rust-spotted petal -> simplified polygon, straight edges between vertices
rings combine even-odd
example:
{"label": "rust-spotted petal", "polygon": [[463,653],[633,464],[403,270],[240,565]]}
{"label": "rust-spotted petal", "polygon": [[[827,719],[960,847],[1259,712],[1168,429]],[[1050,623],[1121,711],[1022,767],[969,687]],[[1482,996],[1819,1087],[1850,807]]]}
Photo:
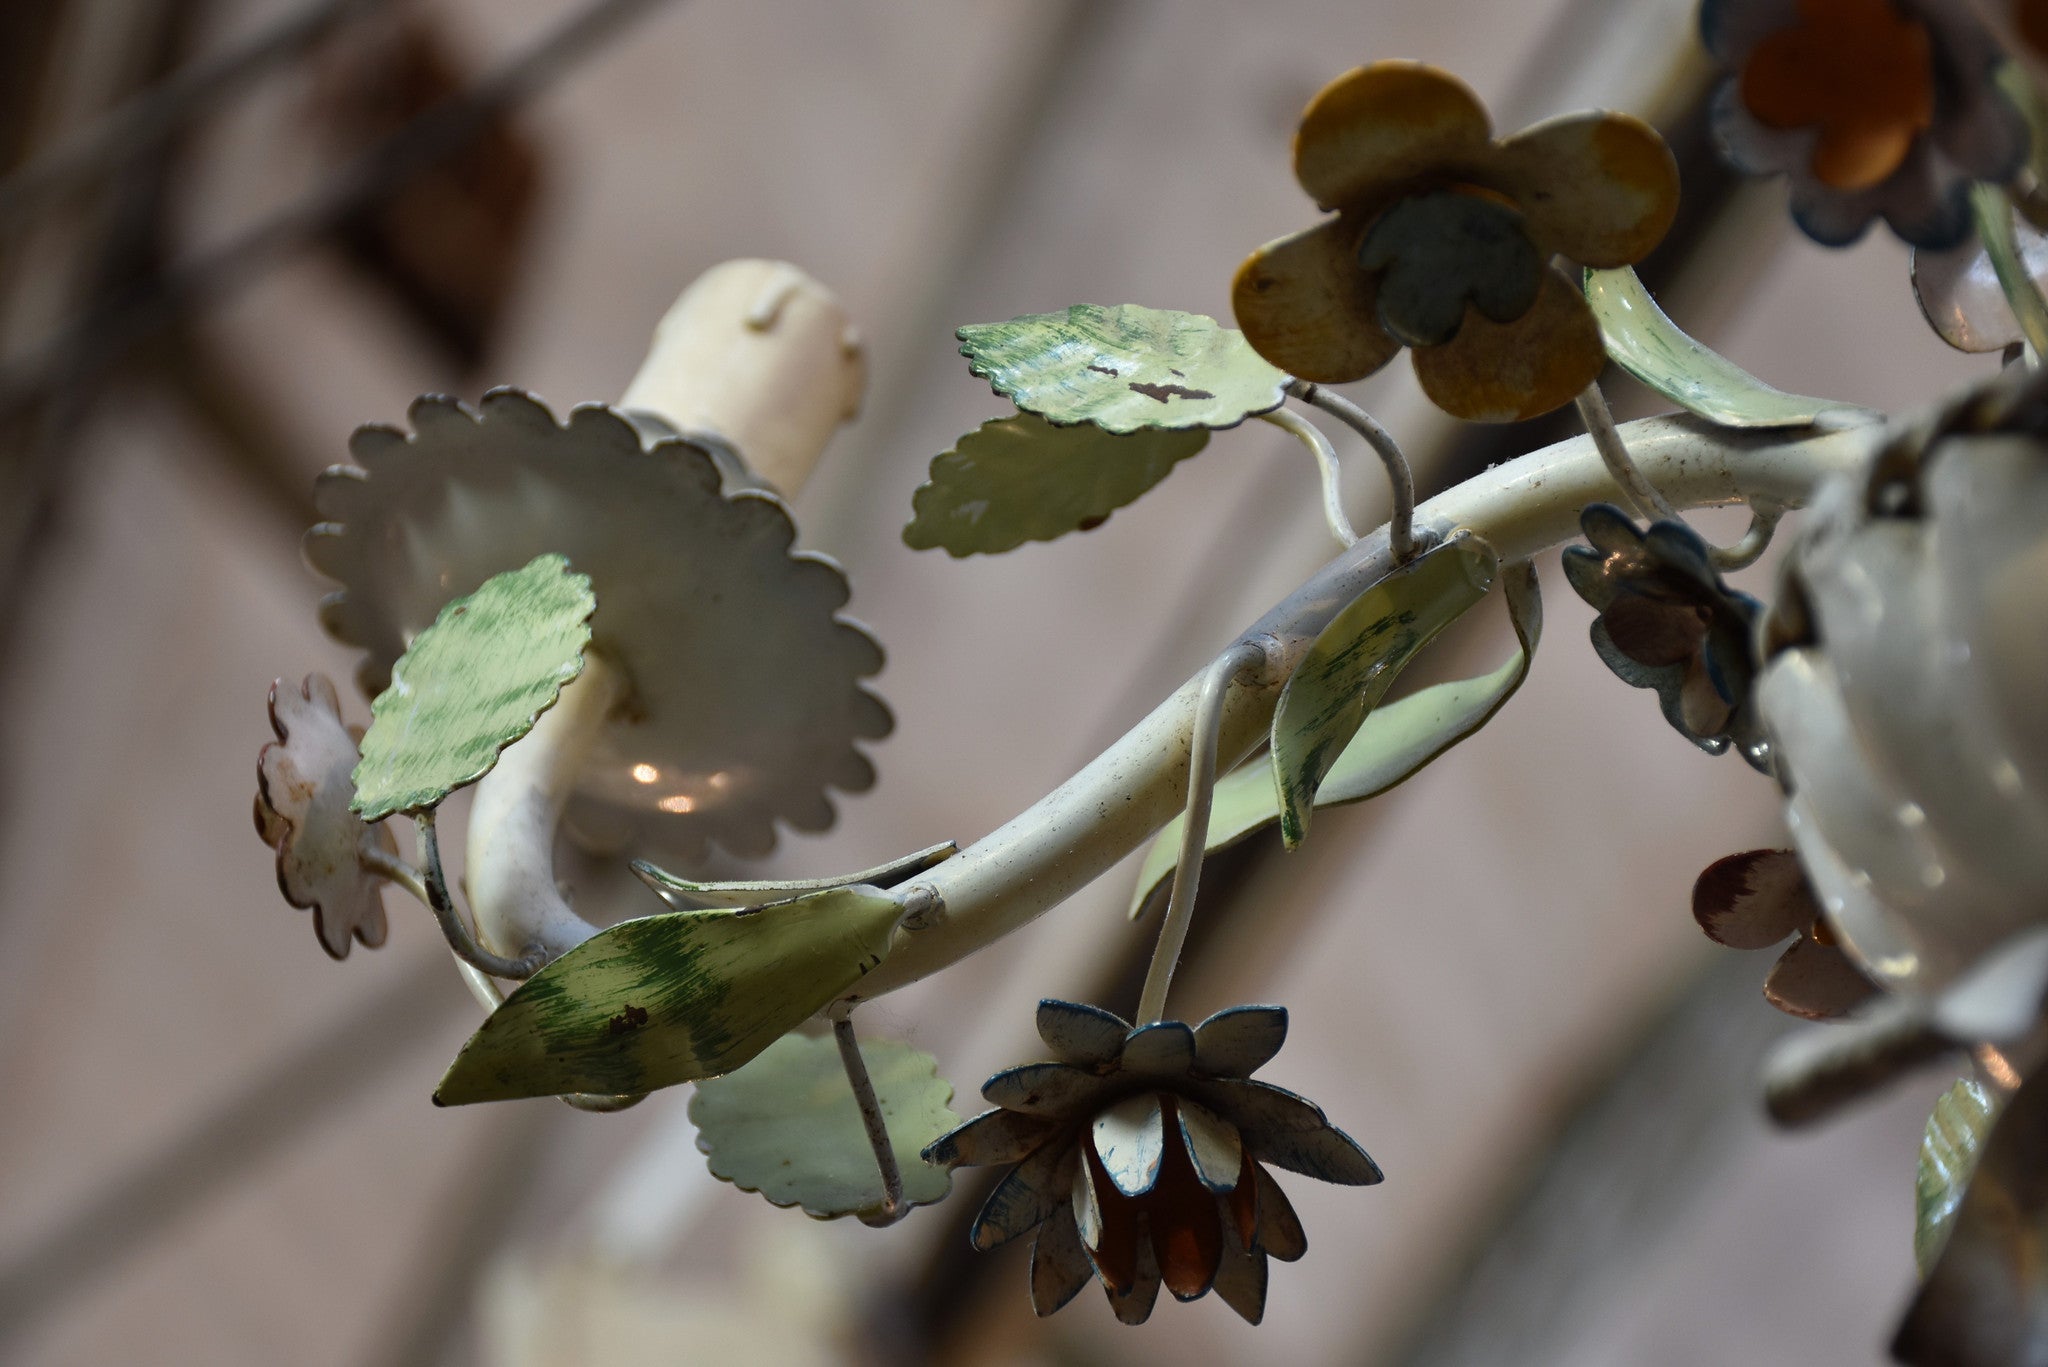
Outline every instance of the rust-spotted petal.
{"label": "rust-spotted petal", "polygon": [[1661,241],[1675,217],[1680,196],[1676,160],[1660,135],[1649,124],[1626,114],[1590,110],[1541,122],[1507,139],[1499,148],[1496,186],[1509,194],[1523,211],[1530,236],[1543,251],[1561,253],[1588,267],[1613,268],[1639,261]]}
{"label": "rust-spotted petal", "polygon": [[1569,403],[1598,376],[1607,359],[1595,319],[1581,294],[1555,268],[1547,268],[1535,305],[1520,320],[1499,325],[1470,309],[1456,337],[1446,345],[1414,349],[1413,362],[1418,379],[1430,399],[1450,415],[1473,422],[1515,422],[1539,416]]}
{"label": "rust-spotted petal", "polygon": [[1032,1248],[1031,1296],[1034,1312],[1040,1317],[1051,1315],[1072,1299],[1093,1278],[1093,1269],[1070,1212],[1060,1211],[1039,1226]]}
{"label": "rust-spotted petal", "polygon": [[1258,355],[1291,375],[1317,383],[1343,383],[1363,378],[1384,366],[1401,348],[1378,323],[1375,280],[1358,265],[1355,252],[1365,224],[1340,216],[1303,232],[1267,244],[1251,254],[1240,267],[1233,282],[1232,304],[1238,326]]}
{"label": "rust-spotted petal", "polygon": [[1295,140],[1295,170],[1301,186],[1325,209],[1367,206],[1417,176],[1454,174],[1480,163],[1490,150],[1491,128],[1486,111],[1472,91],[1450,74],[1420,62],[1390,60],[1355,69],[1337,78],[1316,95],[1304,113]]}
{"label": "rust-spotted petal", "polygon": [[1264,1250],[1254,1247],[1250,1251],[1226,1244],[1213,1286],[1216,1295],[1249,1324],[1257,1325],[1261,1322],[1268,1286],[1268,1260]]}
{"label": "rust-spotted petal", "polygon": [[1054,1118],[1073,1116],[1089,1109],[1112,1090],[1115,1085],[1092,1072],[1061,1063],[1049,1062],[1022,1065],[991,1076],[981,1089],[985,1099],[994,1106],[1031,1115]]}
{"label": "rust-spotted petal", "polygon": [[1018,1162],[1063,1127],[1060,1121],[997,1108],[983,1113],[930,1143],[921,1153],[926,1162],[942,1166],[994,1166]]}

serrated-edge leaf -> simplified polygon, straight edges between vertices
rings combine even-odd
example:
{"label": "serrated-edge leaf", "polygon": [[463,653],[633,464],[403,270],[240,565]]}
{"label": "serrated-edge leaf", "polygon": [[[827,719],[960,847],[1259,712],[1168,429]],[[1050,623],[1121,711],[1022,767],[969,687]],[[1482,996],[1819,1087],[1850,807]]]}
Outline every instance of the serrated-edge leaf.
{"label": "serrated-edge leaf", "polygon": [[2002,1096],[1974,1077],[1965,1075],[1936,1101],[1926,1126],[1919,1153],[1915,1182],[1914,1257],[1921,1276],[1927,1277],[1945,1246],[1986,1140],[2002,1106]]}
{"label": "serrated-edge leaf", "polygon": [[503,749],[525,736],[583,668],[595,599],[588,577],[570,570],[564,556],[546,553],[519,569],[492,576],[471,594],[450,601],[393,666],[390,685],[371,703],[373,720],[361,743],[361,758],[353,771],[354,809],[367,821],[429,808],[490,771]]}
{"label": "serrated-edge leaf", "polygon": [[[1533,564],[1524,561],[1503,571],[1503,594],[1518,643],[1517,651],[1494,670],[1471,678],[1434,685],[1372,710],[1317,791],[1316,808],[1362,802],[1401,784],[1489,723],[1525,680],[1542,632],[1541,599]],[[1281,820],[1277,794],[1267,762],[1261,757],[1235,771],[1217,783],[1205,854],[1226,848]],[[1178,860],[1184,813],[1159,832],[1146,854],[1128,910],[1129,919],[1141,919],[1165,893]]]}
{"label": "serrated-edge leaf", "polygon": [[581,1092],[611,1094],[643,1092],[731,1072],[829,1003],[882,961],[903,908],[876,887],[835,888],[764,908],[690,910],[637,919],[610,927],[551,963],[518,987],[463,1046],[434,1095],[442,1105]]}
{"label": "serrated-edge leaf", "polygon": [[630,866],[635,875],[674,909],[683,910],[723,907],[761,906],[827,890],[861,884],[889,888],[930,869],[959,852],[956,842],[947,841],[857,873],[810,880],[784,880],[697,882],[681,878],[645,860],[635,859]]}
{"label": "serrated-edge leaf", "polygon": [[1630,375],[1687,410],[1725,427],[1760,429],[1808,426],[1829,411],[1855,412],[1855,406],[1838,401],[1789,394],[1763,382],[1684,332],[1662,311],[1631,267],[1585,270],[1584,287],[1610,358]]}
{"label": "serrated-edge leaf", "polygon": [[1179,462],[1199,453],[1208,443],[1207,430],[1142,430],[1122,436],[1091,425],[1060,427],[1027,412],[985,422],[931,462],[928,480],[913,493],[914,519],[904,528],[903,539],[913,549],[943,548],[955,557],[1006,552],[1029,541],[1049,541],[1077,530],[1090,530],[1161,482]]}
{"label": "serrated-edge leaf", "polygon": [[1468,532],[1460,532],[1379,580],[1340,611],[1318,636],[1284,688],[1272,722],[1270,759],[1280,807],[1283,838],[1291,850],[1305,838],[1316,795],[1325,778],[1407,662],[1426,644],[1485,595],[1496,577],[1499,561],[1489,545]]}
{"label": "serrated-edge leaf", "polygon": [[[878,1211],[885,1202],[881,1176],[834,1039],[789,1033],[740,1069],[698,1085],[687,1109],[712,1174],[781,1207],[799,1206],[816,1220]],[[904,1202],[913,1206],[939,1202],[950,1192],[950,1171],[923,1161],[921,1150],[960,1123],[949,1104],[955,1089],[939,1075],[934,1057],[898,1040],[862,1039],[859,1047],[884,1117],[903,1182]]]}
{"label": "serrated-edge leaf", "polygon": [[1023,316],[999,323],[963,326],[956,334],[973,373],[1023,410],[1059,424],[1092,423],[1117,434],[1146,429],[1227,428],[1280,406],[1289,377],[1258,355],[1241,333],[1204,315],[1132,305],[1105,306],[1080,303],[1058,312]]}

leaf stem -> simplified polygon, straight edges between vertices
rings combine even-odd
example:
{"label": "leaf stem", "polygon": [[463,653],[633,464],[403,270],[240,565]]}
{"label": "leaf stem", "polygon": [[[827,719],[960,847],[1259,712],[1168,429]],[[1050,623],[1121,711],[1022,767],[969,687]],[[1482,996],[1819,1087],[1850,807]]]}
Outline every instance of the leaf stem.
{"label": "leaf stem", "polygon": [[903,1199],[903,1180],[884,1117],[853,1028],[850,1010],[836,1011],[832,1017],[832,1028],[843,1066],[859,1107],[863,1124],[883,1181],[884,1201],[880,1211],[873,1215],[861,1215],[862,1222],[878,1228],[893,1224],[907,1212]]}
{"label": "leaf stem", "polygon": [[1332,534],[1341,545],[1347,548],[1356,544],[1358,537],[1349,520],[1342,503],[1340,470],[1334,448],[1324,434],[1312,423],[1290,410],[1277,409],[1257,416],[1265,421],[1293,435],[1309,449],[1317,463],[1320,476],[1325,521]]}
{"label": "leaf stem", "polygon": [[433,809],[423,809],[412,814],[417,834],[420,862],[424,870],[425,900],[434,913],[446,940],[459,959],[491,977],[521,980],[529,977],[548,961],[545,951],[536,948],[517,958],[505,958],[484,949],[476,940],[452,901],[445,881],[439,849]]}
{"label": "leaf stem", "polygon": [[1679,515],[1672,505],[1650,482],[1633,460],[1616,426],[1597,379],[1574,400],[1577,411],[1610,475],[1624,492],[1637,514],[1651,521],[1679,521]]}
{"label": "leaf stem", "polygon": [[1403,451],[1390,433],[1358,405],[1313,383],[1291,378],[1285,391],[1303,402],[1332,414],[1366,441],[1380,459],[1391,483],[1392,503],[1389,524],[1389,546],[1397,563],[1404,563],[1416,553],[1412,530],[1415,505],[1415,489],[1412,469]]}
{"label": "leaf stem", "polygon": [[1740,570],[1754,564],[1771,544],[1776,528],[1786,511],[1783,506],[1764,499],[1758,499],[1752,504],[1750,525],[1740,540],[1730,547],[1715,547],[1710,550],[1710,560],[1715,568],[1724,571]]}
{"label": "leaf stem", "polygon": [[1233,683],[1242,673],[1265,663],[1265,652],[1252,642],[1241,642],[1216,659],[1205,673],[1191,728],[1188,791],[1181,845],[1167,910],[1141,993],[1136,1019],[1141,1025],[1161,1020],[1171,982],[1190,928],[1208,832],[1216,776],[1218,743],[1224,702]]}
{"label": "leaf stem", "polygon": [[2012,201],[1999,186],[1979,181],[1970,187],[1970,200],[1973,219],[2003,293],[2026,338],[2037,366],[2048,360],[2048,301],[2026,268],[2020,254],[2015,235]]}

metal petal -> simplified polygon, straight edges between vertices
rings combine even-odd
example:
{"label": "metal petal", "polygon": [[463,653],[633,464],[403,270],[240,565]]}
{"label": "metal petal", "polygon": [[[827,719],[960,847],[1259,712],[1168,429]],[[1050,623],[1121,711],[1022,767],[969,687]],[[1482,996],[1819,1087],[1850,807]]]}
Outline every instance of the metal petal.
{"label": "metal petal", "polygon": [[1203,1020],[1195,1029],[1196,1071],[1214,1077],[1247,1078],[1275,1056],[1284,1043],[1289,1018],[1285,1007],[1273,1005],[1245,1005],[1224,1009]]}
{"label": "metal petal", "polygon": [[1283,1261],[1296,1261],[1305,1254],[1307,1246],[1305,1232],[1291,1204],[1278,1184],[1263,1167],[1254,1165],[1258,1207],[1257,1246],[1273,1257]]}
{"label": "metal petal", "polygon": [[1095,1117],[1090,1138],[1106,1176],[1125,1197],[1137,1198],[1151,1191],[1158,1182],[1165,1156],[1165,1122],[1159,1094],[1147,1092],[1122,1099]]}
{"label": "metal petal", "polygon": [[1259,1199],[1258,1167],[1248,1151],[1242,1155],[1238,1178],[1226,1201],[1239,1248],[1249,1252],[1257,1243],[1259,1212]]}
{"label": "metal petal", "polygon": [[1193,1030],[1183,1022],[1163,1021],[1141,1027],[1127,1035],[1121,1062],[1121,1071],[1126,1077],[1163,1078],[1181,1079],[1194,1065],[1195,1039]]}
{"label": "metal petal", "polygon": [[1546,268],[1535,304],[1519,319],[1502,325],[1470,310],[1455,339],[1442,346],[1416,349],[1411,355],[1417,377],[1432,402],[1454,417],[1477,422],[1516,422],[1539,416],[1569,403],[1595,379],[1607,361],[1597,323],[1581,293],[1554,268]]}
{"label": "metal petal", "polygon": [[1258,1325],[1262,1320],[1268,1285],[1268,1261],[1265,1251],[1256,1247],[1248,1251],[1232,1247],[1225,1247],[1213,1286],[1216,1294],[1249,1324]]}
{"label": "metal petal", "polygon": [[1269,1132],[1246,1136],[1256,1160],[1329,1182],[1344,1185],[1373,1185],[1383,1181],[1383,1173],[1362,1147],[1340,1130],[1327,1126],[1317,1130]]}
{"label": "metal petal", "polygon": [[1094,1276],[1093,1267],[1082,1244],[1071,1212],[1057,1212],[1040,1226],[1033,1242],[1031,1276],[1031,1299],[1035,1314],[1040,1317],[1049,1316],[1069,1302]]}
{"label": "metal petal", "polygon": [[1406,195],[1374,220],[1359,245],[1359,265],[1378,276],[1378,318],[1391,336],[1410,346],[1442,345],[1456,336],[1468,306],[1499,323],[1520,318],[1535,301],[1548,253],[1538,253],[1518,209],[1494,199],[1451,189]]}
{"label": "metal petal", "polygon": [[996,1074],[985,1083],[981,1093],[988,1102],[1004,1109],[1047,1118],[1070,1118],[1091,1110],[1114,1089],[1116,1084],[1091,1072],[1062,1063],[1044,1062],[1024,1065]]}
{"label": "metal petal", "polygon": [[1041,1038],[1060,1061],[1082,1067],[1095,1067],[1116,1062],[1123,1052],[1125,1039],[1132,1027],[1129,1023],[1097,1006],[1044,998],[1037,1008],[1036,1023]]}
{"label": "metal petal", "polygon": [[1318,383],[1342,383],[1364,378],[1384,366],[1401,348],[1383,329],[1377,317],[1377,282],[1356,261],[1356,250],[1366,224],[1342,215],[1307,230],[1263,245],[1240,265],[1232,285],[1232,305],[1238,326],[1261,357],[1293,375]]}
{"label": "metal petal", "polygon": [[1180,1301],[1192,1301],[1206,1294],[1213,1283],[1225,1248],[1219,1201],[1183,1169],[1162,1185],[1144,1205],[1151,1243],[1165,1287]]}
{"label": "metal petal", "polygon": [[1491,125],[1483,105],[1469,88],[1445,71],[1413,61],[1382,61],[1347,72],[1323,88],[1305,110],[1295,140],[1295,172],[1302,187],[1325,209],[1347,208],[1380,198],[1418,176],[1444,174],[1481,162],[1491,150]]}
{"label": "metal petal", "polygon": [[1078,1150],[1080,1156],[1070,1186],[1070,1203],[1079,1238],[1092,1265],[1112,1295],[1134,1289],[1141,1246],[1149,1256],[1149,1241],[1144,1237],[1137,1204],[1119,1198],[1084,1143]]}
{"label": "metal petal", "polygon": [[1559,252],[1586,266],[1610,269],[1642,260],[1663,238],[1675,217],[1679,198],[1678,167],[1669,148],[1653,127],[1627,114],[1591,110],[1546,120],[1505,139],[1497,154],[1498,178],[1490,182],[1507,192],[1526,213],[1529,233],[1546,255]]}
{"label": "metal petal", "polygon": [[1603,614],[1603,622],[1615,647],[1639,663],[1653,668],[1688,662],[1701,648],[1709,626],[1705,611],[1691,604],[1661,602],[1638,593],[1626,592],[1617,595]]}
{"label": "metal petal", "polygon": [[1329,1123],[1320,1108],[1295,1093],[1260,1081],[1227,1079],[1197,1082],[1185,1091],[1237,1127],[1249,1143],[1256,1134],[1313,1131]]}
{"label": "metal petal", "polygon": [[1122,1294],[1105,1282],[1110,1304],[1119,1321],[1128,1325],[1142,1324],[1148,1319],[1154,1305],[1161,1282],[1160,1272],[1142,1213],[1134,1216],[1133,1234],[1135,1251],[1133,1271],[1128,1291]]}
{"label": "metal petal", "polygon": [[1764,985],[1764,996],[1774,1007],[1789,1014],[1811,1020],[1830,1019],[1845,1015],[1880,990],[1859,972],[1841,948],[1802,936],[1776,961]]}
{"label": "metal petal", "polygon": [[[1969,353],[1997,352],[2024,339],[1981,241],[1973,235],[1954,247],[1943,251],[1913,250],[1911,272],[1914,294],[1924,318],[1948,345]],[[2048,283],[2048,237],[2021,216],[2015,216],[2014,229],[2021,260],[2028,275],[2039,284]]]}
{"label": "metal petal", "polygon": [[970,1242],[976,1250],[987,1251],[1032,1230],[1060,1211],[1068,1201],[1075,1171],[1079,1169],[1079,1144],[1055,1142],[1040,1147],[1016,1166],[987,1197],[970,1230]]}
{"label": "metal petal", "polygon": [[996,1108],[975,1117],[926,1146],[922,1155],[926,1162],[943,1166],[995,1166],[1021,1161],[1063,1126],[1058,1121]]}
{"label": "metal petal", "polygon": [[1236,1128],[1204,1107],[1186,1098],[1176,1098],[1175,1107],[1180,1136],[1198,1179],[1210,1192],[1230,1193],[1238,1184],[1244,1156],[1242,1140]]}
{"label": "metal petal", "polygon": [[1768,948],[1813,924],[1820,912],[1796,857],[1790,850],[1755,850],[1727,856],[1708,866],[1696,880],[1691,898],[1694,917],[1708,938],[1728,947],[1747,950]]}

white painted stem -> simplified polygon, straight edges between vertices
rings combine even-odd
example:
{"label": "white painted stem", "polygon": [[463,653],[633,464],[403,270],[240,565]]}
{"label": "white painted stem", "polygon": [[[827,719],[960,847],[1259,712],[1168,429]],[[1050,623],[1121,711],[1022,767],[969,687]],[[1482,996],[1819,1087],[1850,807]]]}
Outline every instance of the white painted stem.
{"label": "white painted stem", "polygon": [[590,652],[580,675],[562,690],[555,705],[541,716],[531,733],[503,751],[496,767],[476,784],[469,824],[465,879],[480,940],[495,952],[514,957],[537,945],[554,958],[595,935],[597,928],[577,915],[561,895],[554,876],[554,848],[559,821],[584,758],[623,692],[624,678],[597,653]]}
{"label": "white painted stem", "polygon": [[[1183,806],[1189,781],[1188,745],[1207,667],[1073,778],[1001,828],[891,894],[926,909],[918,930],[899,929],[891,954],[848,997],[864,1001],[916,981],[976,951],[1062,902],[1139,846]],[[1735,432],[1682,416],[1637,420],[1623,428],[1635,464],[1674,504],[1692,508],[1767,500],[1789,508],[1801,507],[1823,477],[1855,468],[1873,448],[1877,424],[1845,417],[1841,428]],[[1578,537],[1578,519],[1585,506],[1621,496],[1591,437],[1580,436],[1520,457],[1447,491],[1417,510],[1418,524],[1440,536],[1462,526],[1487,541],[1507,564]],[[1248,642],[1264,648],[1268,667],[1232,690],[1221,711],[1217,759],[1227,772],[1266,736],[1283,682],[1330,618],[1395,567],[1384,527],[1339,556],[1225,649]]]}
{"label": "white painted stem", "polygon": [[1325,521],[1333,537],[1345,548],[1355,545],[1358,539],[1342,503],[1340,469],[1334,448],[1322,432],[1298,414],[1284,408],[1258,415],[1261,419],[1291,434],[1309,450],[1317,464],[1321,487]]}

